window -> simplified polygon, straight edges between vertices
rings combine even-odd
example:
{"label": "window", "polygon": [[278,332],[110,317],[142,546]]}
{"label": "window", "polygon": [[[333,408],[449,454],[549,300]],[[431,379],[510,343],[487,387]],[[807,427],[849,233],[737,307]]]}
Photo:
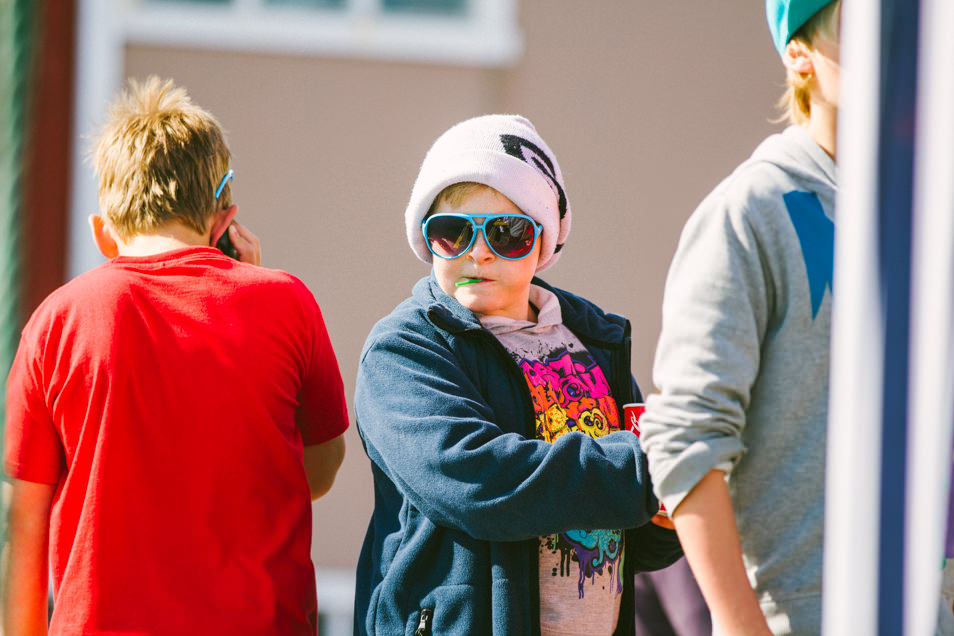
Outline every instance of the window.
{"label": "window", "polygon": [[137,44],[258,51],[302,55],[326,55],[344,57],[364,57],[435,63],[494,66],[504,66],[513,63],[521,52],[522,40],[516,21],[516,0],[124,0],[123,31],[126,42]]}
{"label": "window", "polygon": [[461,14],[466,8],[467,2],[464,0],[382,0],[382,8],[387,11],[404,11],[434,13],[432,14],[452,13]]}

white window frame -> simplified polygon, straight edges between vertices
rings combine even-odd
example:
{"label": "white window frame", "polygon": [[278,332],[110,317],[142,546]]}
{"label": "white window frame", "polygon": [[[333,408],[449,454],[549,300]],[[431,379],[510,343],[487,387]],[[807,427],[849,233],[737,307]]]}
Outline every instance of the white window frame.
{"label": "white window frame", "polygon": [[261,0],[233,0],[226,6],[182,3],[150,3],[146,0],[123,0],[122,39],[132,44],[223,50],[236,50],[294,55],[376,59],[457,65],[499,67],[512,65],[522,52],[522,35],[517,24],[517,0],[471,0],[466,15],[424,15],[390,12],[383,9],[380,0],[347,0],[344,9],[272,6]]}
{"label": "white window frame", "polygon": [[[143,0],[77,0],[76,82],[73,126],[78,136],[92,134],[122,82],[125,47],[130,44],[298,55],[343,57],[485,67],[505,67],[514,64],[522,53],[523,39],[517,24],[517,0],[471,0],[472,11],[465,19],[398,15],[381,12],[377,0],[353,0],[348,12],[266,7],[263,0],[233,0],[234,5],[225,7],[189,5],[146,6]],[[98,209],[97,183],[85,159],[85,145],[76,142],[72,149],[71,204],[67,275],[71,278],[103,262],[90,238],[86,217]]]}

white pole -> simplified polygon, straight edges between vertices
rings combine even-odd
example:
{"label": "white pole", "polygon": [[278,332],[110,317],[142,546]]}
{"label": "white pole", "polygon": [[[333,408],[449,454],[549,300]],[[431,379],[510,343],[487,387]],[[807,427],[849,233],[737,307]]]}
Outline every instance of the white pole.
{"label": "white pole", "polygon": [[876,193],[878,126],[880,4],[871,0],[853,0],[842,4],[841,75],[838,139],[839,189],[836,202],[835,263],[833,282],[831,374],[828,442],[826,454],[826,495],[822,632],[828,635],[877,634],[879,493],[880,485],[882,374],[882,329],[877,276],[871,275],[878,271]]}
{"label": "white pole", "polygon": [[954,27],[954,4],[949,0],[921,0],[918,95],[916,134],[912,266],[912,299],[908,466],[906,523],[904,632],[906,636],[932,636],[936,626],[943,557],[943,547],[952,456],[952,425],[954,421],[954,253],[954,77],[949,66],[954,57],[954,42],[949,35]]}
{"label": "white pole", "polygon": [[67,279],[72,278],[103,261],[91,240],[86,217],[98,212],[97,184],[87,157],[89,137],[103,120],[109,103],[115,92],[121,84],[124,65],[124,52],[121,19],[123,8],[118,0],[78,0],[75,66],[75,83],[72,145],[70,209],[67,242]]}

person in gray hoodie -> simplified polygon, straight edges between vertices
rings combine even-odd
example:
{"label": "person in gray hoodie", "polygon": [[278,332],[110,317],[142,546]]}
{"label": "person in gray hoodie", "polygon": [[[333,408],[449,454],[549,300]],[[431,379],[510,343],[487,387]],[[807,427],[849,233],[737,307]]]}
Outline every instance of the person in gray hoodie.
{"label": "person in gray hoodie", "polygon": [[650,396],[640,423],[655,491],[670,512],[688,560],[711,611],[716,634],[820,634],[821,626],[823,522],[831,295],[837,174],[835,145],[839,79],[838,48],[840,3],[827,0],[766,0],[769,27],[790,79],[785,99],[792,125],[769,138],[701,203],[684,228],[667,278],[663,306],[663,323],[654,366],[654,381],[660,392]]}

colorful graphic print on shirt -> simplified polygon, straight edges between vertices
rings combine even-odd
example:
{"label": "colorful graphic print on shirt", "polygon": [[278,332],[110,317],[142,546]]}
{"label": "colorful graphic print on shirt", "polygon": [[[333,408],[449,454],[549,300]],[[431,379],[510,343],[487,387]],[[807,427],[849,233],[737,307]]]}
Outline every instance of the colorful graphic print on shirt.
{"label": "colorful graphic print on shirt", "polygon": [[609,385],[601,369],[586,351],[574,352],[564,349],[560,354],[547,356],[541,361],[522,359],[518,363],[529,385],[536,414],[536,429],[538,438],[550,442],[571,431],[580,431],[595,439],[621,429],[616,404],[610,393]]}
{"label": "colorful graphic print on shirt", "polygon": [[[551,442],[572,431],[580,431],[595,439],[620,429],[618,410],[603,372],[585,349],[576,351],[563,348],[535,360],[520,358],[517,362],[528,382],[536,414],[536,429],[538,438]],[[579,599],[584,597],[586,580],[595,585],[597,577],[609,577],[605,582],[618,596],[621,592],[622,544],[622,530],[575,530],[541,537],[541,552],[559,555],[559,568],[553,567],[552,576],[571,576],[573,560],[577,562],[578,588]]]}
{"label": "colorful graphic print on shirt", "polygon": [[546,536],[540,538],[541,550],[560,554],[560,562],[559,571],[555,566],[550,575],[564,577],[572,575],[572,561],[576,561],[578,565],[576,569],[578,577],[577,583],[579,599],[584,598],[586,580],[595,585],[597,575],[608,577],[606,582],[617,597],[622,591],[621,571],[622,565],[622,532],[618,530],[574,530]]}

